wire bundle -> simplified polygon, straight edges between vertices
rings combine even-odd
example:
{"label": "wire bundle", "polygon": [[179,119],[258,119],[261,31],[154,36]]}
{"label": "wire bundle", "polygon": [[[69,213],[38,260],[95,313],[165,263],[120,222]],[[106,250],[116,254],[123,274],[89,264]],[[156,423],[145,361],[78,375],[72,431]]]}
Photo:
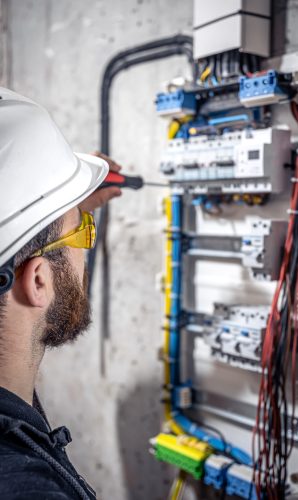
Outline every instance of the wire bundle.
{"label": "wire bundle", "polygon": [[[291,201],[290,216],[279,280],[274,296],[263,344],[262,359],[262,372],[260,384],[256,421],[253,438],[254,464],[254,479],[259,500],[264,493],[269,500],[282,500],[285,496],[287,469],[287,463],[293,447],[295,402],[296,360],[298,329],[298,283],[297,279],[298,261],[298,161],[296,158],[296,168]],[[291,411],[289,411],[289,398],[291,402]],[[290,388],[290,398],[287,397]],[[258,454],[256,458],[256,449]]]}
{"label": "wire bundle", "polygon": [[238,50],[235,50],[211,56],[199,62],[198,68],[199,76],[199,83],[203,85],[217,85],[226,79],[238,78],[240,74],[250,76],[256,73],[260,70],[260,58],[257,56],[240,52]]}

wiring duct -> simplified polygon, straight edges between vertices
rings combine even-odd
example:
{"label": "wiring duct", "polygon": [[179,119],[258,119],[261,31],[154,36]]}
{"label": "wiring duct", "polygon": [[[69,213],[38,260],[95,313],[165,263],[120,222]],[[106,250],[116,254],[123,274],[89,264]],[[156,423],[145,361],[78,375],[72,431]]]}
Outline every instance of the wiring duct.
{"label": "wiring duct", "polygon": [[248,465],[252,466],[252,458],[244,451],[230,443],[205,431],[205,430],[185,416],[181,410],[175,406],[175,401],[173,398],[173,389],[180,385],[180,369],[179,365],[180,353],[180,338],[183,325],[181,324],[182,312],[181,306],[182,264],[182,256],[183,252],[182,245],[182,215],[183,200],[181,195],[177,194],[173,194],[165,200],[165,210],[167,222],[165,289],[165,309],[164,338],[163,356],[164,362],[164,386],[170,396],[165,402],[165,420],[170,430],[176,435],[187,434],[193,436],[202,441],[206,442],[217,451],[228,455],[236,461]]}
{"label": "wiring duct", "polygon": [[[100,151],[106,155],[110,155],[110,99],[112,84],[115,78],[121,71],[137,65],[155,61],[177,55],[185,55],[192,65],[195,79],[196,69],[193,64],[192,47],[192,38],[184,35],[174,35],[176,36],[161,39],[134,47],[120,52],[110,60],[105,69],[100,90],[100,106],[101,120],[100,143]],[[88,261],[89,287],[89,297],[91,292],[95,269],[97,250],[101,248],[102,253],[101,270],[102,289],[101,300],[101,371],[102,375],[105,373],[103,344],[105,339],[109,337],[109,320],[110,270],[108,244],[109,207],[106,205],[101,209],[97,215],[98,236],[95,248],[89,252]]]}
{"label": "wiring duct", "polygon": [[[255,459],[255,468],[254,472],[258,499],[265,490],[268,500],[279,500],[285,497],[287,470],[287,463],[293,447],[296,388],[296,366],[298,331],[298,283],[297,279],[298,261],[298,185],[297,181],[298,171],[298,161],[296,157],[295,178],[292,179],[293,186],[288,227],[279,279],[272,303],[271,310],[263,344],[262,359],[262,370],[256,420],[253,436],[253,446]],[[291,395],[288,399],[288,390]],[[289,400],[291,404],[291,410],[289,406]]]}

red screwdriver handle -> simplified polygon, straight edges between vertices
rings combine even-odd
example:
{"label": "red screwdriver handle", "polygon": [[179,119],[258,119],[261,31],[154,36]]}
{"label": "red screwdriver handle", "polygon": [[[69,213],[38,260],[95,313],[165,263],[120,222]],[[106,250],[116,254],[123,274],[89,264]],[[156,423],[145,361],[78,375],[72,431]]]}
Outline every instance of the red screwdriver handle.
{"label": "red screwdriver handle", "polygon": [[105,181],[98,187],[101,188],[116,186],[122,188],[127,187],[133,189],[138,189],[142,188],[144,183],[142,177],[138,176],[130,176],[124,175],[111,171],[110,171],[105,179]]}

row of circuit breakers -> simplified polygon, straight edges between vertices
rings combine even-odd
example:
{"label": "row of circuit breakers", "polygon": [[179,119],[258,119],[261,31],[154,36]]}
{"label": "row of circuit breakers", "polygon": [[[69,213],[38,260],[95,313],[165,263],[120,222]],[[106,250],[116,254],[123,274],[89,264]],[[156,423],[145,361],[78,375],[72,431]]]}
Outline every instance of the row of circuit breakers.
{"label": "row of circuit breakers", "polygon": [[[291,132],[287,126],[268,126],[264,111],[268,105],[286,101],[293,97],[293,83],[290,75],[277,73],[274,69],[251,77],[240,77],[237,90],[238,107],[242,106],[241,112],[233,110],[222,114],[214,112],[222,107],[228,108],[232,100],[227,93],[223,100],[220,96],[208,100],[216,107],[209,107],[204,115],[197,115],[198,100],[204,91],[188,91],[180,88],[167,93],[158,93],[156,101],[157,113],[161,116],[179,121],[181,126],[177,134],[169,139],[161,160],[160,168],[175,193],[190,196],[193,205],[203,198],[218,198],[252,195],[275,197],[289,190],[293,152]],[[278,279],[283,246],[287,228],[287,220],[274,220],[257,217],[248,217],[246,221],[246,232],[237,236],[207,235],[186,230],[184,234],[185,255],[189,258],[236,262],[248,269],[253,279],[270,281]],[[270,308],[266,306],[258,306],[214,304],[214,314],[188,313],[188,328],[200,334],[216,359],[247,369],[259,370],[262,343]],[[205,110],[203,102],[200,110]]]}
{"label": "row of circuit breakers", "polygon": [[195,194],[238,193],[281,193],[289,185],[289,176],[287,170],[280,166],[290,163],[291,154],[290,131],[281,129],[267,128],[268,129],[245,130],[228,133],[218,137],[210,136],[192,137],[188,140],[182,139],[173,139],[169,141],[167,149],[162,158],[161,170],[167,177],[171,184],[181,184]]}

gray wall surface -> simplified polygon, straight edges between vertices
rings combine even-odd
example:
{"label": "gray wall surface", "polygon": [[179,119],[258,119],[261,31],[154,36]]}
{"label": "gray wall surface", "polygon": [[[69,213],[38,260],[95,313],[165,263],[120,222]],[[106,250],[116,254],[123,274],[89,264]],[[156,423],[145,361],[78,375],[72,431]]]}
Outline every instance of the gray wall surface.
{"label": "gray wall surface", "polygon": [[[157,349],[161,343],[162,297],[155,289],[155,275],[163,268],[162,233],[163,224],[160,212],[162,190],[147,189],[137,192],[126,192],[121,199],[111,202],[112,216],[109,244],[112,257],[111,338],[105,343],[105,353],[100,352],[99,314],[101,290],[98,273],[93,292],[94,322],[89,332],[75,344],[46,354],[39,382],[40,393],[52,425],[68,425],[74,441],[69,447],[69,454],[79,471],[93,485],[101,499],[161,500],[167,497],[170,486],[168,468],[158,463],[148,452],[148,439],[159,432],[162,409],[159,400],[161,380],[161,364],[157,360]],[[10,0],[8,13],[11,36],[11,72],[8,84],[12,89],[36,100],[48,109],[75,151],[91,152],[98,147],[99,125],[98,92],[104,67],[110,58],[120,50],[142,43],[181,32],[190,35],[192,26],[192,2],[175,0],[21,0]],[[169,60],[152,63],[125,71],[114,82],[112,93],[112,154],[128,173],[144,175],[148,180],[158,179],[158,163],[166,137],[166,121],[157,118],[154,105],[155,94],[166,80],[189,71],[185,57],[175,57]],[[105,374],[100,363],[100,358],[105,360]]]}

